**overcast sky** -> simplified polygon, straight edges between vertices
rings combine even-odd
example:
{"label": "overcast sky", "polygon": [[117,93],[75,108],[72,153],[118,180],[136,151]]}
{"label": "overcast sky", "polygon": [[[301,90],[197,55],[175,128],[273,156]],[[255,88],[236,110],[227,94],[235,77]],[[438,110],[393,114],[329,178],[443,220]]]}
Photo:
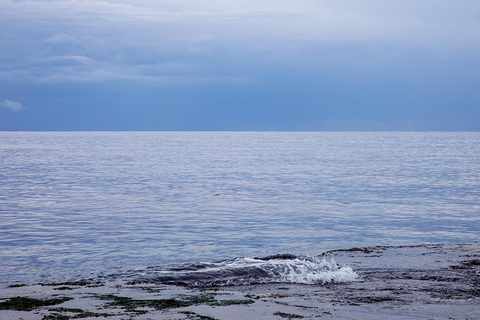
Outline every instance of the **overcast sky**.
{"label": "overcast sky", "polygon": [[476,130],[480,130],[480,0],[242,0],[170,0],[108,0],[22,1],[0,0],[0,130]]}

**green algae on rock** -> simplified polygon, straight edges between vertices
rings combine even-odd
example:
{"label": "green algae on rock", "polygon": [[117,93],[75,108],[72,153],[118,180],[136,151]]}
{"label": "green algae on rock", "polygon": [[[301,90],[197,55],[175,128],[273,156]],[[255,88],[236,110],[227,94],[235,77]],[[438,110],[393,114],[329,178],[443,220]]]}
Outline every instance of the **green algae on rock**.
{"label": "green algae on rock", "polygon": [[5,301],[0,303],[0,310],[9,310],[26,311],[30,311],[37,308],[44,306],[56,305],[74,299],[69,297],[64,297],[48,299],[37,299],[26,297],[13,297]]}
{"label": "green algae on rock", "polygon": [[287,313],[282,312],[278,311],[280,312],[275,312],[274,315],[281,316],[279,317],[290,319],[300,319],[305,317],[300,315]]}

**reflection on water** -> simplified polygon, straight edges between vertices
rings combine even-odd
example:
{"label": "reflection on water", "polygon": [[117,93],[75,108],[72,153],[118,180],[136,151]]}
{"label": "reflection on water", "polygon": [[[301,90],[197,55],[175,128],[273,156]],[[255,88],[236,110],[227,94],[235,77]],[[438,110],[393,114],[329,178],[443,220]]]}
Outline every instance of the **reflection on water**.
{"label": "reflection on water", "polygon": [[174,132],[136,133],[4,133],[0,135],[0,254],[0,282],[53,280],[115,272],[116,268],[125,268],[196,261],[209,261],[245,256],[261,256],[285,252],[310,256],[334,248],[383,244],[388,245],[434,242],[469,242],[477,240],[480,229],[480,133],[318,133]]}

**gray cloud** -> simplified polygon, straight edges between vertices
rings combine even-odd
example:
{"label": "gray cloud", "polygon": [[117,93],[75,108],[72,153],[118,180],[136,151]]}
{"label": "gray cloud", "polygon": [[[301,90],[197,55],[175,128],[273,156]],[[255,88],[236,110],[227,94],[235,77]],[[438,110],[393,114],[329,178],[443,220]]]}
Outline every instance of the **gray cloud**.
{"label": "gray cloud", "polygon": [[3,100],[5,101],[0,101],[0,107],[4,108],[11,111],[18,112],[22,111],[25,109],[21,103],[19,102],[11,101],[7,99]]}
{"label": "gray cloud", "polygon": [[[289,65],[296,68],[325,64],[330,50],[344,52],[354,58],[372,56],[387,49],[401,55],[415,55],[449,57],[464,52],[471,56],[479,55],[480,48],[480,22],[478,18],[480,2],[472,0],[419,0],[414,3],[402,0],[387,1],[381,0],[343,0],[317,1],[309,0],[289,1],[253,0],[235,1],[211,0],[202,2],[191,0],[104,0],[22,1],[0,0],[0,29],[5,31],[0,36],[0,46],[9,50],[0,51],[0,61],[6,62],[0,69],[0,76],[18,74],[24,79],[35,82],[51,81],[96,81],[153,79],[157,77],[164,83],[165,79],[178,77],[201,78],[223,77],[245,77],[243,66]],[[169,65],[168,71],[160,72],[159,66]]]}

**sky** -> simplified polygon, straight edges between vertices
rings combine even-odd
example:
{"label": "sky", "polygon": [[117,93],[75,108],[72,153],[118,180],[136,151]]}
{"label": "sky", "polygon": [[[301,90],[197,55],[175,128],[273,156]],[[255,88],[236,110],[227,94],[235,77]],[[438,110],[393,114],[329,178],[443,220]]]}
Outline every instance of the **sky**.
{"label": "sky", "polygon": [[328,130],[480,131],[480,0],[229,0],[51,0],[0,0],[0,130],[52,131],[61,130],[149,130],[244,130],[307,131]]}

